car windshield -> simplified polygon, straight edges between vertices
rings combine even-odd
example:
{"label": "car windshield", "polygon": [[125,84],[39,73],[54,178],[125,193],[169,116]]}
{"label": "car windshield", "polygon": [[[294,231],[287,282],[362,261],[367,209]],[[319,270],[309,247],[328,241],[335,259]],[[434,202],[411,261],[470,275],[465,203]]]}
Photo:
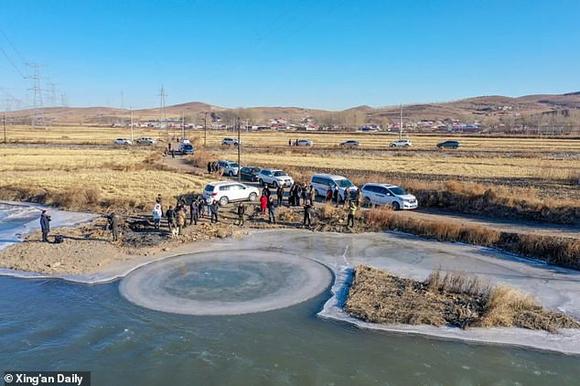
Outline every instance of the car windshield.
{"label": "car windshield", "polygon": [[274,176],[286,176],[289,175],[285,172],[281,171],[276,171],[275,173],[274,171]]}
{"label": "car windshield", "polygon": [[212,185],[207,185],[205,189],[205,191],[212,192],[213,192],[214,188],[214,186]]}
{"label": "car windshield", "polygon": [[394,194],[399,196],[401,195],[405,195],[406,193],[406,192],[403,188],[399,187],[394,187],[389,189]]}
{"label": "car windshield", "polygon": [[336,181],[337,185],[342,188],[347,188],[353,186],[353,184],[350,180],[346,179],[341,179]]}
{"label": "car windshield", "polygon": [[236,168],[240,166],[236,163],[230,163],[229,166],[231,167],[235,167]]}

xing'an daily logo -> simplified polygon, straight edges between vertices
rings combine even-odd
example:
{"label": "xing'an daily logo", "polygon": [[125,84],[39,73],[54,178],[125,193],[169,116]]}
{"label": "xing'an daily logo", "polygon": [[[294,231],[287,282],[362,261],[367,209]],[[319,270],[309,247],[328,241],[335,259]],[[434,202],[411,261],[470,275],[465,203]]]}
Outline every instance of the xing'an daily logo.
{"label": "xing'an daily logo", "polygon": [[37,386],[42,385],[75,385],[79,386],[83,385],[84,376],[74,373],[56,373],[46,374],[40,373],[36,374],[20,373],[9,373],[4,375],[4,380],[6,385],[10,384],[19,385],[17,384]]}

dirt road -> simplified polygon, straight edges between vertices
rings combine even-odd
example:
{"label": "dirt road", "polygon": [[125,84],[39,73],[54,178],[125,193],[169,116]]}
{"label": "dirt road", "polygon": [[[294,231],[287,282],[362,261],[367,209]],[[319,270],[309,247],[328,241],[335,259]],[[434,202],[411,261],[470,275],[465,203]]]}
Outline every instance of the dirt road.
{"label": "dirt road", "polygon": [[[404,215],[426,220],[437,221],[446,221],[451,222],[485,226],[507,232],[528,233],[553,236],[580,238],[580,225],[568,225],[534,222],[514,219],[496,218],[481,216],[428,208],[416,210],[400,212]],[[163,162],[168,166],[184,172],[204,173],[204,170],[185,163],[181,156],[177,156],[174,158],[166,157]],[[253,183],[244,182],[251,185]]]}

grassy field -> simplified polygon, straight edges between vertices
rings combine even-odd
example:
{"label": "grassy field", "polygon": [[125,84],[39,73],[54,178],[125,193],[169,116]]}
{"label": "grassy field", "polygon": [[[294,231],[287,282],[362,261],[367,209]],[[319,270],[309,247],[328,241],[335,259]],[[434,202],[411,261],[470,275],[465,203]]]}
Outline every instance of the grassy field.
{"label": "grassy field", "polygon": [[110,206],[127,208],[148,209],[159,193],[170,203],[179,195],[201,190],[206,180],[196,176],[161,168],[154,162],[159,154],[148,150],[108,149],[80,148],[74,149],[30,147],[1,147],[0,152],[0,172],[3,176],[0,180],[0,196],[5,199],[30,199],[75,209],[91,209]]}
{"label": "grassy field", "polygon": [[[79,144],[110,144],[118,137],[131,138],[131,131],[126,128],[82,127],[50,127],[46,129],[32,129],[26,126],[8,126],[8,142]],[[316,147],[337,147],[343,140],[354,139],[360,141],[362,149],[387,149],[389,144],[398,136],[389,134],[347,133],[278,132],[243,132],[242,139],[244,146],[261,148],[282,147],[288,147],[288,139],[308,138],[314,141]],[[535,152],[539,151],[562,152],[580,152],[580,140],[565,138],[560,139],[536,138],[496,138],[465,136],[453,136],[462,143],[461,151],[524,151]],[[426,150],[434,150],[436,144],[451,137],[446,135],[425,136],[411,135],[413,149]],[[134,133],[135,138],[143,136],[154,137],[167,141],[171,137],[180,136],[180,132],[177,128],[168,131],[146,128],[135,128]],[[224,137],[231,137],[237,135],[229,131],[210,131],[207,136],[207,145],[212,146],[219,146]],[[198,143],[203,144],[204,133],[198,130],[194,131],[188,130],[185,135],[192,139],[197,138]]]}
{"label": "grassy field", "polygon": [[[296,167],[301,167],[315,165],[321,168],[330,168],[338,170],[362,170],[374,172],[396,172],[410,174],[427,174],[489,178],[542,178],[547,177],[551,179],[569,180],[575,176],[580,176],[580,159],[540,159],[535,161],[522,157],[493,156],[487,157],[458,157],[435,154],[408,154],[403,155],[395,153],[373,154],[372,158],[361,152],[325,154],[285,151],[267,153],[245,152],[243,158],[243,163],[274,166],[286,165]],[[230,158],[235,159],[236,155],[235,150],[224,153]]]}

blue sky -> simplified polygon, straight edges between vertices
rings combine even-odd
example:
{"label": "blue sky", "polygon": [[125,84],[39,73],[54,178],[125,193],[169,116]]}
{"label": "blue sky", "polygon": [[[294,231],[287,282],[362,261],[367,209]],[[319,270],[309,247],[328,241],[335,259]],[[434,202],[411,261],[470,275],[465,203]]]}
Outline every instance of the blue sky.
{"label": "blue sky", "polygon": [[0,83],[0,91],[30,101],[30,80],[23,79],[18,72],[27,73],[24,61],[41,63],[41,73],[65,93],[71,106],[105,105],[120,107],[122,92],[125,106],[150,107],[159,105],[159,88],[163,84],[168,92],[167,105],[196,100],[229,107],[266,106],[299,106],[338,109],[365,104],[375,106],[452,100],[469,96],[498,94],[513,96],[535,93],[558,93],[580,90],[580,0],[401,1],[327,0],[262,1],[204,0],[191,1],[55,0],[0,0]]}

